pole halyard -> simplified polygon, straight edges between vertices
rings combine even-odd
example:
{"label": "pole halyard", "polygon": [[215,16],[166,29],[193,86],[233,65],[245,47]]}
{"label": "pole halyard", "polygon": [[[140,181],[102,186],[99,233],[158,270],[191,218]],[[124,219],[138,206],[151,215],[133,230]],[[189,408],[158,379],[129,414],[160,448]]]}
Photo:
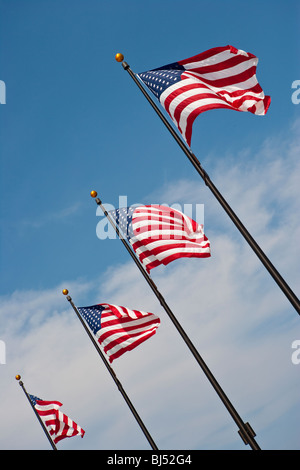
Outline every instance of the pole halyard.
{"label": "pole halyard", "polygon": [[23,381],[19,380],[21,379],[21,376],[19,374],[15,376],[16,380],[18,380],[20,385],[32,408],[47,438],[50,443],[53,450],[57,450],[57,448],[50,435],[45,425],[37,411],[34,406],[28,394],[24,385]]}
{"label": "pole halyard", "polygon": [[240,436],[246,445],[249,444],[252,450],[261,450],[254,438],[256,435],[249,423],[245,423],[240,416],[213,375],[203,359],[180,324],[155,284],[129,245],[120,232],[118,227],[103,205],[101,201],[97,196],[97,191],[91,191],[91,195],[95,200],[96,204],[101,208],[104,214],[116,232],[119,238],[128,252],[150,287],[172,322],[183,339],[206,376],[238,427]]}
{"label": "pole halyard", "polygon": [[154,101],[149,95],[128,64],[124,60],[124,56],[118,52],[115,57],[118,62],[122,62],[122,66],[128,73],[145,97],[162,121],[178,144],[194,167],[203,180],[205,184],[211,191],[223,208],[234,224],[270,274],[296,311],[300,316],[300,301],[293,291],[280,274],[246,228],[227,202],[213,183],[195,155],[178,134],[167,119]]}
{"label": "pole halyard", "polygon": [[150,445],[153,450],[158,450],[158,448],[138,413],[128,396],[123,387],[121,383],[117,377],[114,371],[106,359],[105,355],[101,350],[95,338],[89,329],[72,300],[67,289],[63,289],[62,293],[64,294],[71,305],[81,323],[93,344],[111,376],[118,388],[129,408],[139,425]]}

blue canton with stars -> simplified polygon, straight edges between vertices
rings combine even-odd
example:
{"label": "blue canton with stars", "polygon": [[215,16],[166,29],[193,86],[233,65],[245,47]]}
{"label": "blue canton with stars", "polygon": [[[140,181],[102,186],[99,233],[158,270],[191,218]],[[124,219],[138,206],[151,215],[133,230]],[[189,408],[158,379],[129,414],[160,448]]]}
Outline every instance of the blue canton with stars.
{"label": "blue canton with stars", "polygon": [[94,334],[96,334],[101,328],[101,314],[104,309],[105,311],[105,307],[101,305],[93,305],[95,306],[85,307],[79,307],[78,310],[81,315],[86,321],[88,325]]}
{"label": "blue canton with stars", "polygon": [[138,75],[148,88],[153,92],[155,96],[159,99],[162,93],[169,87],[179,81],[180,81],[182,72],[186,69],[178,63],[176,62],[147,72],[139,73]]}
{"label": "blue canton with stars", "polygon": [[35,406],[37,401],[42,401],[41,399],[35,396],[29,394],[30,399],[33,405]]}
{"label": "blue canton with stars", "polygon": [[123,208],[108,212],[112,216],[123,235],[125,237],[130,241],[130,239],[134,237],[134,234],[132,226],[132,217],[136,207],[133,206],[129,207]]}

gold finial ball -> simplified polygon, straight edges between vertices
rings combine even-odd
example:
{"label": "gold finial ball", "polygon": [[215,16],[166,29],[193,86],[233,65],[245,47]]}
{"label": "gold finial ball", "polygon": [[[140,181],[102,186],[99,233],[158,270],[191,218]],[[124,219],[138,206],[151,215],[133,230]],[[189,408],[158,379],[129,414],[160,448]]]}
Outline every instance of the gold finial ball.
{"label": "gold finial ball", "polygon": [[97,192],[94,190],[92,190],[90,194],[92,198],[93,196],[93,198],[97,197]]}
{"label": "gold finial ball", "polygon": [[63,295],[68,295],[68,290],[67,289],[63,289],[62,291]]}
{"label": "gold finial ball", "polygon": [[121,62],[125,59],[124,58],[123,54],[119,53],[117,53],[115,57],[115,59],[117,62]]}
{"label": "gold finial ball", "polygon": [[21,376],[19,374],[15,376],[16,380],[20,380],[21,378]]}

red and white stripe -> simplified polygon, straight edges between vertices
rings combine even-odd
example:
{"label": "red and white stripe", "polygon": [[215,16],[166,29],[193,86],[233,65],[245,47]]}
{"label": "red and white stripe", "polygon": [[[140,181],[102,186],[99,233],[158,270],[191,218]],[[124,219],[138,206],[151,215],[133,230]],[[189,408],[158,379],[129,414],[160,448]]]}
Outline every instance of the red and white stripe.
{"label": "red and white stripe", "polygon": [[96,334],[99,342],[108,356],[110,362],[119,357],[126,352],[133,349],[156,333],[157,328],[160,324],[160,319],[155,315],[151,313],[135,310],[131,310],[125,307],[108,304],[99,304],[106,308],[101,312],[101,328]]}
{"label": "red and white stripe", "polygon": [[259,59],[252,54],[230,46],[214,48],[190,58],[177,62],[186,69],[181,76],[181,80],[167,88],[160,96],[160,101],[178,128],[189,145],[191,144],[192,125],[196,117],[201,113],[208,110],[219,108],[225,108],[240,111],[248,111],[254,114],[261,115],[266,114],[271,100],[269,96],[265,96],[263,91],[256,78],[256,67]]}
{"label": "red and white stripe", "polygon": [[67,416],[61,412],[59,408],[62,406],[62,403],[55,401],[51,401],[37,400],[35,408],[48,429],[50,435],[54,437],[53,442],[56,443],[63,439],[68,437],[72,437],[78,435],[84,436],[85,432],[83,429]]}
{"label": "red and white stripe", "polygon": [[157,205],[150,205],[148,206],[139,206],[134,212],[132,218],[132,223],[134,235],[130,240],[133,248],[142,263],[148,272],[153,268],[161,264],[166,265],[176,259],[184,257],[192,257],[205,258],[210,256],[210,243],[205,235],[203,231],[203,227],[180,211],[168,207]]}

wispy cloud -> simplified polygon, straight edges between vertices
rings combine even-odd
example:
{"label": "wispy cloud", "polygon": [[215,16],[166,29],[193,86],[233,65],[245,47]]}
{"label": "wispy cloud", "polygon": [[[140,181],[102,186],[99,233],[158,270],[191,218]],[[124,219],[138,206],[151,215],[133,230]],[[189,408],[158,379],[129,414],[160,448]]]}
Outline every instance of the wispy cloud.
{"label": "wispy cloud", "polygon": [[40,217],[22,219],[18,222],[19,227],[26,228],[24,227],[38,229],[52,223],[60,222],[60,223],[79,213],[82,207],[82,202],[76,202],[71,205],[61,209],[57,211],[46,211],[38,216]]}
{"label": "wispy cloud", "polygon": [[[1,337],[7,344],[7,364],[0,366],[2,387],[0,391],[1,427],[1,447],[5,449],[28,448],[47,448],[47,443],[38,427],[33,425],[35,419],[13,377],[20,372],[29,391],[50,399],[62,400],[66,412],[86,430],[85,438],[79,442],[74,438],[61,444],[61,448],[96,449],[149,449],[148,445],[111,380],[61,291],[62,287],[68,287],[75,303],[81,306],[99,302],[109,302],[154,312],[161,317],[161,325],[156,335],[138,348],[119,359],[114,368],[124,387],[144,420],[160,449],[245,449],[232,420],[168,317],[132,262],[113,266],[92,281],[74,279],[46,291],[17,292],[2,298],[0,311]],[[297,424],[293,418],[299,407],[299,366],[291,364],[292,342],[300,337],[299,317],[254,254],[223,215],[212,197],[206,197],[206,226],[212,246],[212,258],[203,260],[178,260],[164,268],[157,268],[151,275],[170,307],[243,419],[250,422],[257,434],[257,440],[263,449],[300,449]],[[246,168],[236,161],[225,171],[221,163],[216,163],[213,170],[215,183],[230,200],[231,204],[289,283],[297,290],[299,285],[299,230],[298,203],[300,194],[299,179],[299,139],[291,131],[289,141],[281,136],[267,142]],[[197,180],[173,182],[149,195],[151,202],[203,202],[203,187]],[[12,419],[11,404],[13,400],[16,419]]]}

